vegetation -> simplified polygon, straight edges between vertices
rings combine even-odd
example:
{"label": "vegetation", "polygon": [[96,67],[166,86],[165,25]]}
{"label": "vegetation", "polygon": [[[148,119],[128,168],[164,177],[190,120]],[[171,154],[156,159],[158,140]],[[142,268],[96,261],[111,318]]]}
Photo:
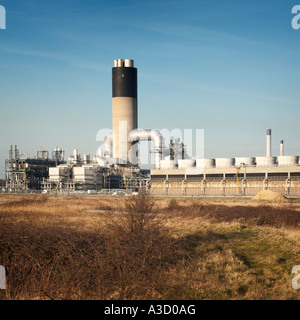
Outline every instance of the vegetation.
{"label": "vegetation", "polygon": [[220,200],[152,198],[144,194],[131,197],[59,197],[43,195],[20,196],[2,194],[0,198],[0,265],[5,266],[7,275],[7,289],[0,291],[0,299],[299,299],[300,293],[291,288],[292,266],[300,264],[300,212],[296,206],[246,201],[237,202]]}

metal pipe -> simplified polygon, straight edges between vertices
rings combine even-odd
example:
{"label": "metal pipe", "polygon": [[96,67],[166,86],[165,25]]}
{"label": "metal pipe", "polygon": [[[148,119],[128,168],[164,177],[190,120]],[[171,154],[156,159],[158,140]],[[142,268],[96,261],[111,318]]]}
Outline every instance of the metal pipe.
{"label": "metal pipe", "polygon": [[[187,181],[185,178],[183,181],[182,179],[182,194],[186,195]],[[184,186],[185,183],[185,188]]]}
{"label": "metal pipe", "polygon": [[282,139],[280,142],[280,156],[284,156],[284,142]]}
{"label": "metal pipe", "polygon": [[266,143],[266,156],[269,157],[271,156],[271,129],[268,128],[267,130]]}
{"label": "metal pipe", "polygon": [[163,142],[163,137],[159,131],[157,130],[144,130],[134,129],[130,131],[129,136],[129,141],[133,142],[144,141],[152,141],[154,145],[154,149],[155,157],[154,163],[155,169],[159,169],[160,167],[160,162],[162,159],[162,153],[164,141]]}
{"label": "metal pipe", "polygon": [[129,59],[125,59],[124,62],[124,67],[129,67],[133,68],[134,66],[134,60]]}

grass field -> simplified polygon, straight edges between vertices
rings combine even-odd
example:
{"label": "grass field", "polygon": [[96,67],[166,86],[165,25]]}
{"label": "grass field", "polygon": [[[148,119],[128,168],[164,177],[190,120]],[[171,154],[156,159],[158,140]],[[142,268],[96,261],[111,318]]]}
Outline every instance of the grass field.
{"label": "grass field", "polygon": [[292,266],[300,265],[300,211],[295,205],[275,203],[262,203],[249,200],[203,199],[179,199],[139,197],[59,197],[43,195],[13,195],[1,194],[0,199],[0,264],[6,268],[7,288],[0,291],[0,299],[271,299],[299,299],[300,292],[291,288],[291,281],[295,275],[291,275]]}

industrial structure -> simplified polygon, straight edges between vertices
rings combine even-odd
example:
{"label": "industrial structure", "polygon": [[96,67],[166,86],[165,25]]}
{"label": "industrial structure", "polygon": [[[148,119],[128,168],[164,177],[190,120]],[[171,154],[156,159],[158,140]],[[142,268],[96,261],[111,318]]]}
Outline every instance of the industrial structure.
{"label": "industrial structure", "polygon": [[266,157],[247,157],[227,158],[205,159],[189,159],[179,160],[177,165],[170,161],[164,164],[161,170],[151,170],[151,194],[156,195],[189,196],[255,196],[259,191],[268,189],[290,197],[300,196],[300,175],[299,156],[283,156],[283,140],[280,141],[280,156],[276,157],[271,157],[271,129],[268,128],[266,138]]}
{"label": "industrial structure", "polygon": [[63,163],[64,163],[64,150],[59,148],[55,148],[52,154],[52,158],[49,158],[49,152],[44,150],[37,151],[37,157],[31,158],[26,154],[20,154],[17,146],[11,146],[9,152],[9,157],[5,163],[6,185],[6,189],[10,191],[33,190],[41,190],[43,181],[49,178],[49,168],[54,167]]}
{"label": "industrial structure", "polygon": [[[187,154],[185,146],[179,139],[164,141],[163,137],[159,130],[138,130],[138,81],[137,70],[134,66],[134,61],[127,59],[116,59],[112,70],[112,132],[105,137],[103,150],[92,158],[89,154],[82,157],[76,148],[66,163],[64,159],[64,151],[58,147],[54,150],[50,160],[46,151],[39,151],[36,158],[30,158],[26,155],[20,155],[16,147],[13,155],[12,146],[9,154],[9,158],[6,162],[6,188],[12,190],[23,189],[38,190],[42,189],[48,192],[83,192],[108,193],[112,190],[116,193],[134,192],[145,188],[151,195],[174,196],[252,196],[263,190],[270,189],[278,192],[286,196],[300,196],[300,175],[299,156],[284,156],[283,140],[280,141],[279,156],[272,156],[271,137],[271,129],[267,128],[266,141],[266,157],[247,157],[204,159],[192,159]],[[154,168],[149,171],[140,169],[138,141],[151,141],[154,158]]]}

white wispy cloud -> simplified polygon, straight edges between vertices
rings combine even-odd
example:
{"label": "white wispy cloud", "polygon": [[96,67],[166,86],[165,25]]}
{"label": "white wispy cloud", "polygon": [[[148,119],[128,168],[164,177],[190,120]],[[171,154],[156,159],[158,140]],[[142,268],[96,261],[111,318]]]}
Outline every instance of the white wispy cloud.
{"label": "white wispy cloud", "polygon": [[295,105],[299,106],[299,101],[297,100],[287,99],[284,97],[273,95],[262,94],[257,92],[251,91],[234,90],[230,90],[214,86],[205,85],[201,83],[192,82],[188,79],[181,77],[175,77],[174,75],[170,76],[161,74],[160,75],[152,74],[148,73],[147,75],[143,75],[143,78],[150,80],[151,82],[160,83],[164,86],[167,82],[169,86],[191,89],[196,91],[200,91],[210,93],[221,95],[226,95],[237,96],[249,99],[256,99],[264,101],[268,101],[276,103],[280,103],[288,105]]}
{"label": "white wispy cloud", "polygon": [[4,52],[19,55],[24,55],[54,60],[59,61],[71,66],[99,71],[103,71],[108,72],[111,70],[111,66],[103,64],[99,61],[93,61],[87,60],[79,56],[69,55],[64,54],[59,52],[50,52],[38,50],[31,50],[19,48],[11,46],[0,45],[1,52]]}
{"label": "white wispy cloud", "polygon": [[169,35],[185,38],[193,40],[200,40],[204,38],[208,39],[211,41],[218,40],[222,40],[241,43],[251,45],[256,45],[260,42],[249,39],[248,38],[209,29],[185,24],[163,24],[159,22],[154,23],[136,25],[138,24],[133,24],[130,26],[134,27],[154,32]]}

